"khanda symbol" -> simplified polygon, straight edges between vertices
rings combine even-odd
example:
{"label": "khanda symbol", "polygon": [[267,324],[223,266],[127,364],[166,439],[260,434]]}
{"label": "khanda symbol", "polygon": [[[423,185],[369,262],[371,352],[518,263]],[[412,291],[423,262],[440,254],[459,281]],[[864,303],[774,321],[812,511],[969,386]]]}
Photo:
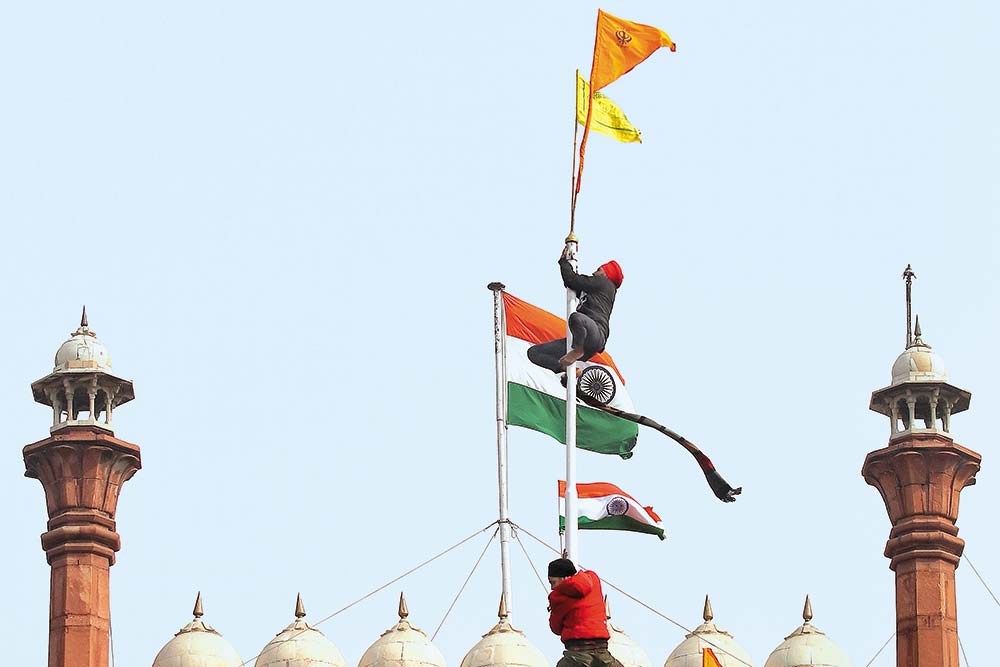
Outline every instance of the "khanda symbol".
{"label": "khanda symbol", "polygon": [[624,30],[618,30],[615,34],[616,39],[620,47],[625,48],[632,39],[632,37]]}

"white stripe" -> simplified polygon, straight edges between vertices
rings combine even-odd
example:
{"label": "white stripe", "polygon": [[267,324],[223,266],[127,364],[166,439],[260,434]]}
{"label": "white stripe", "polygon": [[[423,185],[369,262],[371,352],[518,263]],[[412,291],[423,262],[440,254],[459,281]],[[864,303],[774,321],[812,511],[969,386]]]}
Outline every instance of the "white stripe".
{"label": "white stripe", "polygon": [[[532,344],[521,339],[508,335],[506,339],[507,361],[507,380],[531,388],[565,401],[566,389],[560,384],[560,377],[549,370],[535,365],[528,360],[527,351]],[[599,365],[609,370],[615,379],[616,393],[609,406],[628,412],[634,412],[635,408],[623,382],[611,367],[586,361],[584,365]]]}
{"label": "white stripe", "polygon": [[[648,525],[658,525],[644,508],[623,495],[612,494],[608,496],[578,499],[578,515],[593,520],[599,520],[612,515],[608,511],[608,504],[612,499],[619,498],[628,505],[625,515]],[[565,497],[560,497],[559,501],[560,515],[565,517]]]}

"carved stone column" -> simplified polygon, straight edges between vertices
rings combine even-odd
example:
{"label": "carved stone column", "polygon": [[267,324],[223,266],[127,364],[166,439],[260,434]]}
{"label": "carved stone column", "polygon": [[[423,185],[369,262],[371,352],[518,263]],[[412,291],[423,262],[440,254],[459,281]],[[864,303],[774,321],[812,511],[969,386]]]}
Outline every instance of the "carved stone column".
{"label": "carved stone column", "polygon": [[862,471],[865,481],[880,491],[893,527],[884,552],[896,577],[897,667],[959,667],[955,571],[964,548],[964,541],[958,537],[957,521],[961,489],[975,483],[975,476],[980,468],[981,455],[956,443],[944,433],[913,433],[895,437],[889,447],[867,454]]}
{"label": "carved stone column", "polygon": [[49,520],[41,542],[51,569],[48,667],[108,667],[110,615],[109,592],[109,570],[121,545],[114,518],[119,495],[123,484],[141,468],[140,447],[117,438],[98,426],[69,426],[56,431],[51,437],[23,448],[25,475],[39,480],[44,489]]}

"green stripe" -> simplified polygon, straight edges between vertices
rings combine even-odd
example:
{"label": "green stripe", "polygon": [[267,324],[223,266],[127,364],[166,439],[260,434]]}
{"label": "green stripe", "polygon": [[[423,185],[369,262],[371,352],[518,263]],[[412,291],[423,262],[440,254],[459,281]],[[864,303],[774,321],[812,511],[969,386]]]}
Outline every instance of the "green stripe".
{"label": "green stripe", "polygon": [[[547,434],[564,444],[566,419],[564,400],[513,382],[508,382],[508,421],[510,425],[521,426]],[[638,436],[638,425],[628,421],[579,404],[577,408],[577,448],[595,452],[620,455],[624,460],[630,458]]]}
{"label": "green stripe", "polygon": [[[598,530],[619,530],[646,533],[658,536],[661,540],[665,540],[665,534],[662,528],[641,522],[628,516],[610,516],[597,520],[593,520],[586,517],[579,517],[578,522],[579,529]],[[559,532],[565,531],[565,517],[559,516]]]}

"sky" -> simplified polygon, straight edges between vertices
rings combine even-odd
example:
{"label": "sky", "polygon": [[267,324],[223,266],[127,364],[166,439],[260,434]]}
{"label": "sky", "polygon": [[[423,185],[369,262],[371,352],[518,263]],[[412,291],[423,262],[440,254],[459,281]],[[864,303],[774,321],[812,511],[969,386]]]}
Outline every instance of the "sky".
{"label": "sky", "polygon": [[[47,521],[39,482],[23,478],[22,446],[47,437],[51,410],[32,402],[29,384],[50,372],[54,352],[76,327],[83,303],[119,374],[135,381],[136,400],[115,411],[116,436],[141,445],[143,467],[123,489],[116,518],[123,545],[110,577],[115,662],[145,666],[190,616],[196,592],[202,591],[206,617],[248,661],[292,619],[297,591],[316,622],[497,519],[491,281],[500,279],[516,296],[556,312],[564,306],[556,263],[568,225],[575,69],[589,69],[597,4],[585,1],[537,3],[112,2],[0,3],[0,280],[4,349],[0,503],[9,508],[2,560],[7,579],[0,617],[9,662],[39,666],[46,660],[48,569],[38,541]],[[579,480],[616,483],[660,514],[668,537],[591,531],[581,536],[581,562],[689,629],[699,623],[704,595],[711,595],[716,619],[759,664],[800,623],[803,598],[811,594],[816,624],[863,667],[894,631],[894,578],[882,553],[890,526],[880,497],[859,475],[866,453],[887,445],[888,419],[867,410],[871,392],[890,383],[889,369],[905,343],[902,270],[915,269],[914,302],[926,339],[947,363],[950,381],[972,392],[971,409],[951,422],[956,440],[984,455],[977,485],[963,491],[959,526],[970,560],[995,591],[1000,585],[995,432],[1000,378],[996,349],[1000,204],[999,8],[992,2],[649,2],[614,0],[604,10],[664,29],[677,42],[604,90],[643,132],[642,146],[592,135],[577,215],[583,268],[615,258],[625,271],[608,343],[638,409],[698,443],[743,496],[730,505],[714,499],[691,457],[657,432],[642,432],[632,460],[580,452]],[[488,532],[319,626],[352,664],[395,619],[397,594],[405,590],[413,623],[433,634],[489,538]],[[540,433],[510,429],[511,513],[535,567],[551,557],[526,531],[554,544],[564,448]],[[495,542],[434,640],[453,667],[495,622],[501,583]],[[998,607],[965,561],[957,570],[959,633],[971,665],[989,664]],[[513,622],[555,663],[561,647],[546,626],[545,591],[515,544]],[[660,665],[685,632],[611,590],[612,618]],[[871,665],[895,665],[892,643]]]}

